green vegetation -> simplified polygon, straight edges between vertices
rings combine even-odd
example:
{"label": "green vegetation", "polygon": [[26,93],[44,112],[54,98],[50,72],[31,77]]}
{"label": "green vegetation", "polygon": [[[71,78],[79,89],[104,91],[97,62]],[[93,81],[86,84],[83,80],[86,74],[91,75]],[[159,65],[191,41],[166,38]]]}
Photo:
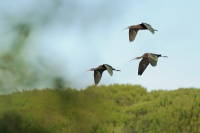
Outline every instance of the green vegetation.
{"label": "green vegetation", "polygon": [[145,132],[152,133],[190,133],[195,133],[200,132],[199,126],[200,124],[199,114],[200,110],[200,90],[193,88],[181,88],[177,90],[169,91],[160,90],[148,92],[146,89],[138,85],[116,85],[104,86],[90,86],[84,90],[62,89],[58,89],[54,90],[50,89],[26,91],[22,92],[18,92],[6,95],[0,95],[0,132],[3,133],[76,133],[141,133]]}

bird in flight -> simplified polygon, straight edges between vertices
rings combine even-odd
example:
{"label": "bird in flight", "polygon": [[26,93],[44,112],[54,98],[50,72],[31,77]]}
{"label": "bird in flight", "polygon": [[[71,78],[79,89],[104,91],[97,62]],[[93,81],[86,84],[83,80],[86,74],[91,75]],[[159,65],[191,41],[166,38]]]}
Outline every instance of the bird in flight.
{"label": "bird in flight", "polygon": [[104,65],[101,65],[96,68],[92,68],[86,71],[94,71],[94,81],[96,85],[100,82],[102,75],[102,73],[106,70],[107,70],[111,77],[113,74],[113,70],[116,71],[120,71],[122,70],[117,70],[111,66],[107,64],[102,64]]}
{"label": "bird in flight", "polygon": [[142,59],[139,64],[138,71],[138,75],[142,75],[142,74],[145,70],[149,64],[150,63],[154,68],[157,64],[158,58],[161,57],[166,57],[167,59],[167,56],[161,56],[161,54],[147,53],[143,54],[142,56],[134,58],[135,59],[130,60],[130,61],[138,59],[141,59],[142,57]]}
{"label": "bird in flight", "polygon": [[136,25],[129,26],[126,28],[122,30],[129,29],[129,41],[132,42],[135,40],[138,30],[147,30],[148,29],[153,35],[156,30],[157,32],[157,30],[152,28],[151,25],[143,22],[143,23]]}

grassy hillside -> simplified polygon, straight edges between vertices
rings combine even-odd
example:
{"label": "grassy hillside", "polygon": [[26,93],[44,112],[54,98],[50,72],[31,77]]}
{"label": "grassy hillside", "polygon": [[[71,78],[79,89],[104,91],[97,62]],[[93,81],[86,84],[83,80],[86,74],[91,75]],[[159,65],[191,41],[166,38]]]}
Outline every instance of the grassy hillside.
{"label": "grassy hillside", "polygon": [[160,132],[165,133],[195,133],[200,132],[200,121],[199,117],[200,113],[200,90],[193,88],[183,88],[172,91],[155,91],[149,92],[144,88],[140,86],[124,85],[111,85],[109,86],[91,86],[83,90],[78,91],[73,89],[57,90],[48,89],[19,92],[7,95],[0,95],[0,132],[3,133],[141,133],[145,132],[152,133]]}

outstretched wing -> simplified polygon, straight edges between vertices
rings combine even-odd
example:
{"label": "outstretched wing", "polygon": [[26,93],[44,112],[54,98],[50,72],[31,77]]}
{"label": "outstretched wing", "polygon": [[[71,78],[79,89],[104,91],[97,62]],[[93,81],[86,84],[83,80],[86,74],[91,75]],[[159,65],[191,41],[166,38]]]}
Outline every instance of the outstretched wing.
{"label": "outstretched wing", "polygon": [[139,29],[135,29],[131,28],[129,30],[129,41],[131,42],[135,40],[138,30]]}
{"label": "outstretched wing", "polygon": [[109,64],[104,64],[104,65],[106,69],[110,75],[111,77],[113,74],[113,70],[112,66],[108,65]]}
{"label": "outstretched wing", "polygon": [[142,75],[142,74],[145,70],[149,64],[149,62],[148,58],[144,58],[140,61],[138,71],[138,75]]}
{"label": "outstretched wing", "polygon": [[100,82],[102,76],[102,72],[95,70],[94,71],[94,81],[96,85]]}
{"label": "outstretched wing", "polygon": [[157,65],[158,57],[154,54],[150,54],[149,52],[148,57],[149,62],[152,66],[156,66]]}
{"label": "outstretched wing", "polygon": [[155,31],[151,26],[152,25],[145,23],[141,23],[153,34],[154,34],[154,30]]}

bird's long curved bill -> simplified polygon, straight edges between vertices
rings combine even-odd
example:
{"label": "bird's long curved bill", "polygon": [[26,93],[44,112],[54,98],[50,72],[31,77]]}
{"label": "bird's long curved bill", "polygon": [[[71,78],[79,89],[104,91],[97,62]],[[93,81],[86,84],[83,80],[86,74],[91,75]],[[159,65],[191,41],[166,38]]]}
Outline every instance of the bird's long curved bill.
{"label": "bird's long curved bill", "polygon": [[85,72],[90,71],[94,71],[96,69],[92,68],[90,69],[85,71]]}
{"label": "bird's long curved bill", "polygon": [[133,59],[132,59],[128,62],[132,62],[130,61],[137,59],[135,58]]}
{"label": "bird's long curved bill", "polygon": [[129,29],[129,27],[124,28],[122,31],[126,30],[124,29]]}

